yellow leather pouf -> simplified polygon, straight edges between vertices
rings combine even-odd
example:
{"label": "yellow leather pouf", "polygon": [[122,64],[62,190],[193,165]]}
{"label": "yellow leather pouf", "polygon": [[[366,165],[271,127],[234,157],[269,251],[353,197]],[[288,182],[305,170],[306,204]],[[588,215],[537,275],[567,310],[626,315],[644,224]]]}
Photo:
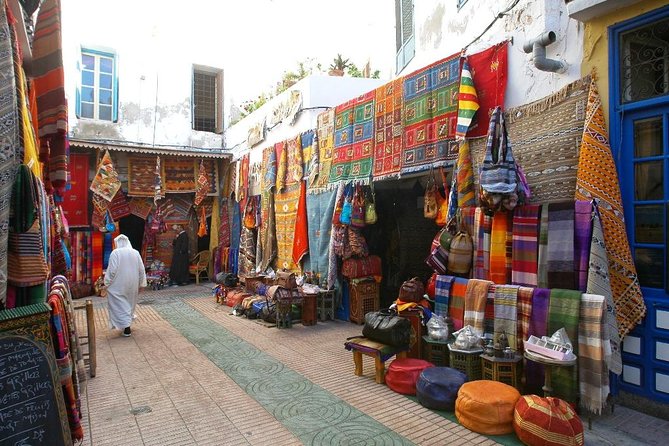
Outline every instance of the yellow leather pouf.
{"label": "yellow leather pouf", "polygon": [[498,435],[513,433],[513,421],[514,407],[520,396],[518,390],[511,386],[500,382],[487,380],[478,380],[465,383],[460,388],[455,406],[455,413],[460,424],[475,432],[488,435]]}

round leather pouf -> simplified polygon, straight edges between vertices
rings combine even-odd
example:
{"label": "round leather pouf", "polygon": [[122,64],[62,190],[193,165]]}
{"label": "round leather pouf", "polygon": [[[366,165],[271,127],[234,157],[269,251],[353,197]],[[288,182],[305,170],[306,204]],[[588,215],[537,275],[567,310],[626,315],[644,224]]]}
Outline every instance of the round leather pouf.
{"label": "round leather pouf", "polygon": [[488,435],[499,435],[513,432],[513,418],[515,405],[520,397],[518,390],[511,386],[500,382],[487,380],[478,380],[465,383],[460,387],[455,407],[455,414],[460,424],[475,432]]}
{"label": "round leather pouf", "polygon": [[425,407],[432,409],[453,411],[459,388],[467,381],[466,375],[460,371],[447,367],[431,367],[422,371],[416,384],[416,395],[419,402]]}
{"label": "round leather pouf", "polygon": [[543,398],[536,395],[525,395],[520,398],[515,405],[513,427],[520,440],[525,444],[535,446],[584,446],[584,431],[582,422],[570,405],[561,399],[550,397]]}
{"label": "round leather pouf", "polygon": [[434,367],[434,364],[420,359],[406,358],[401,359],[395,359],[390,365],[386,374],[385,379],[387,386],[394,391],[402,394],[411,395],[416,395],[416,383],[418,378],[422,371],[428,368]]}

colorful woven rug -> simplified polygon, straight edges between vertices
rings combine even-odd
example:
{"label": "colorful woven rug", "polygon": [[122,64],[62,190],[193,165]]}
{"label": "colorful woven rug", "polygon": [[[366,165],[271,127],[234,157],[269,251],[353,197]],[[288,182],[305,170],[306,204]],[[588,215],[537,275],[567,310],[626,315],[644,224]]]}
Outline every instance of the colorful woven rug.
{"label": "colorful woven rug", "polygon": [[204,161],[200,161],[198,168],[197,182],[195,195],[194,202],[195,205],[200,205],[205,196],[209,193],[210,189],[210,180],[203,162]]}
{"label": "colorful woven rug", "polygon": [[544,205],[541,209],[539,228],[539,235],[537,257],[538,266],[537,275],[537,286],[545,289],[548,285],[548,205]]}
{"label": "colorful woven rug", "polygon": [[574,244],[575,263],[576,275],[576,289],[586,293],[587,286],[589,265],[590,249],[592,234],[592,205],[590,201],[575,201]]}
{"label": "colorful woven rug", "polygon": [[580,152],[575,198],[579,200],[596,200],[599,208],[609,264],[609,273],[621,338],[641,322],[646,313],[646,308],[641,291],[627,236],[619,184],[615,163],[610,149],[605,121],[600,99],[594,79],[590,84],[586,115],[587,115]]}
{"label": "colorful woven rug", "polygon": [[[589,81],[579,80],[565,87],[553,95],[523,106],[507,110],[505,114],[507,127],[515,158],[525,172],[532,194],[531,203],[538,204],[561,201],[568,197],[574,196],[578,163],[578,149],[582,138]],[[475,170],[477,172],[484,155],[486,138],[474,140],[470,143]]]}
{"label": "colorful woven rug", "polygon": [[111,201],[121,187],[121,182],[114,167],[109,151],[106,151],[98,165],[96,174],[90,185],[90,190],[102,197],[107,201]]}
{"label": "colorful woven rug", "polygon": [[274,147],[270,146],[265,148],[263,151],[263,157],[261,167],[263,174],[261,178],[261,188],[262,192],[271,190],[276,186],[277,170],[277,166],[276,153]]}
{"label": "colorful woven rug", "polygon": [[221,247],[226,248],[230,247],[230,230],[231,218],[229,208],[229,199],[223,199],[221,205],[221,214],[219,230],[219,243]]}
{"label": "colorful woven rug", "polygon": [[300,187],[299,183],[295,183],[289,186],[286,186],[284,191],[275,194],[276,235],[277,243],[277,257],[275,263],[277,269],[286,269],[290,271],[298,272],[299,268],[295,263],[292,258],[294,235],[297,216],[297,209],[300,193]]}
{"label": "colorful woven rug", "polygon": [[275,144],[274,147],[276,155],[277,170],[276,175],[276,192],[282,192],[286,184],[288,167],[287,144],[284,140]]}
{"label": "colorful woven rug", "polygon": [[295,229],[293,239],[292,260],[296,265],[300,265],[303,257],[309,253],[308,215],[307,214],[306,185],[305,181],[300,180],[300,191],[297,210]]}
{"label": "colorful woven rug", "polygon": [[507,338],[508,343],[512,350],[517,350],[518,342],[517,336],[518,328],[518,295],[519,287],[512,285],[498,285],[495,287],[494,310],[494,341],[499,343],[499,338],[503,333]]}
{"label": "colorful woven rug", "polygon": [[457,157],[458,144],[454,141],[457,118],[457,104],[460,73],[460,54],[458,53],[407,75],[404,79],[404,145],[401,170],[401,174],[420,172],[430,168],[444,166]]}
{"label": "colorful woven rug", "polygon": [[197,173],[195,161],[191,159],[165,158],[163,161],[163,180],[166,193],[187,193],[196,191],[196,181]]}
{"label": "colorful woven rug", "polygon": [[451,286],[449,297],[449,306],[448,315],[453,319],[454,325],[454,330],[459,330],[464,326],[465,304],[465,298],[469,280],[467,279],[456,277]]}
{"label": "colorful woven rug", "polygon": [[308,270],[313,271],[320,276],[322,280],[328,277],[329,269],[330,240],[332,229],[332,216],[334,211],[336,191],[332,190],[314,194],[308,194],[306,198],[307,202],[308,222],[309,250],[309,265]]}
{"label": "colorful woven rug", "polygon": [[130,212],[134,215],[146,220],[152,209],[153,205],[152,201],[142,198],[132,198],[129,202]]}
{"label": "colorful woven rug", "polygon": [[403,79],[400,77],[380,87],[375,90],[375,128],[373,180],[380,180],[399,176],[401,165],[403,142],[403,109],[404,105],[403,86]]}
{"label": "colorful woven rug", "polygon": [[219,184],[220,180],[219,177],[218,160],[212,160],[206,159],[201,161],[204,163],[205,171],[209,179],[209,190],[206,195],[215,196],[219,196]]}
{"label": "colorful woven rug", "polygon": [[239,163],[239,172],[237,188],[236,196],[238,201],[241,202],[245,200],[248,196],[249,181],[250,163],[250,154],[246,153],[248,154],[243,155]]}
{"label": "colorful woven rug", "polygon": [[524,352],[524,343],[528,338],[529,327],[532,310],[532,299],[534,288],[528,287],[521,287],[518,289],[517,302],[517,327],[518,339],[517,344],[519,353]]}
{"label": "colorful woven rug", "polygon": [[156,165],[156,156],[128,156],[128,195],[136,197],[154,197],[154,185]]}
{"label": "colorful woven rug", "polygon": [[[581,300],[581,292],[574,290],[566,290],[554,288],[550,292],[550,301],[548,313],[548,337],[561,328],[564,328],[573,346],[574,354],[579,355],[578,346],[580,304]],[[554,391],[553,395],[563,399],[571,403],[576,403],[578,396],[578,380],[577,367],[552,367],[552,383]]]}
{"label": "colorful woven rug", "polygon": [[573,200],[568,202],[552,203],[548,204],[548,239],[547,262],[547,272],[548,288],[553,288],[576,289],[576,279],[574,263],[575,254],[574,249],[574,214],[575,204]]}
{"label": "colorful woven rug", "polygon": [[114,197],[108,207],[108,211],[109,211],[113,220],[116,221],[131,214],[131,211],[125,194],[121,188]]}
{"label": "colorful woven rug", "polygon": [[65,216],[70,227],[85,227],[89,225],[89,219],[88,204],[89,200],[88,193],[88,182],[89,160],[88,155],[78,154],[72,154],[70,157],[70,189],[64,193],[64,199],[61,205]]}
{"label": "colorful woven rug", "polygon": [[[532,308],[527,337],[533,335],[539,338],[548,335],[548,311],[550,299],[550,290],[543,288],[535,288],[532,298]],[[526,388],[524,389],[526,393],[533,393],[540,394],[544,381],[544,367],[540,364],[527,360],[525,363]]]}
{"label": "colorful woven rug", "polygon": [[286,141],[287,149],[287,155],[288,169],[286,183],[287,185],[299,182],[302,180],[304,171],[303,170],[303,158],[301,140],[301,136],[296,136],[298,137],[291,138]]}
{"label": "colorful woven rug", "polygon": [[438,275],[436,280],[435,289],[435,313],[442,316],[448,316],[448,312],[451,288],[455,277],[446,275]]}
{"label": "colorful woven rug", "polygon": [[335,109],[334,146],[334,157],[329,180],[330,184],[342,181],[349,181],[354,180],[368,183],[371,177],[374,151],[373,151],[375,95],[373,90],[356,98],[339,105]]}
{"label": "colorful woven rug", "polygon": [[314,178],[317,173],[318,165],[318,148],[314,130],[308,130],[300,135],[301,140],[302,156],[304,169],[303,178]]}
{"label": "colorful woven rug", "polygon": [[480,212],[478,222],[477,243],[477,249],[474,278],[488,280],[490,276],[490,260],[491,238],[493,220],[493,216],[489,215],[485,212]]}
{"label": "colorful woven rug", "polygon": [[489,119],[493,110],[498,106],[504,106],[504,102],[508,75],[507,63],[508,41],[504,41],[481,52],[467,56],[474,84],[478,97],[479,109],[467,133],[467,137],[471,138],[482,137],[486,135],[489,125]]}
{"label": "colorful woven rug", "polygon": [[490,249],[489,276],[489,280],[497,284],[508,284],[511,280],[512,258],[511,254],[512,236],[512,214],[505,212],[499,212],[494,215],[492,225]]}
{"label": "colorful woven rug", "polygon": [[537,254],[538,246],[539,226],[541,206],[537,205],[525,205],[515,209],[513,217],[512,276],[512,283],[518,285],[537,286],[537,271],[538,263]]}
{"label": "colorful woven rug", "polygon": [[320,193],[328,187],[334,151],[334,122],[335,110],[331,109],[318,115],[317,122],[318,158],[318,172],[314,179],[310,179],[308,193]]}

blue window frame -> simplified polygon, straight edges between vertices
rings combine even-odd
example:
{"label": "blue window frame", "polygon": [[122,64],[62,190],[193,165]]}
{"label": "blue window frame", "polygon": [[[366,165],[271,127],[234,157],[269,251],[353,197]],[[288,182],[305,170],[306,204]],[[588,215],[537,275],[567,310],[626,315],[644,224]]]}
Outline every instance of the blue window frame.
{"label": "blue window frame", "polygon": [[82,48],[80,61],[78,66],[80,75],[76,98],[76,114],[79,118],[118,122],[118,88],[117,57],[115,53],[111,52]]}
{"label": "blue window frame", "polygon": [[396,24],[396,73],[399,74],[409,63],[413,58],[415,54],[415,34],[414,5],[413,0],[395,0]]}

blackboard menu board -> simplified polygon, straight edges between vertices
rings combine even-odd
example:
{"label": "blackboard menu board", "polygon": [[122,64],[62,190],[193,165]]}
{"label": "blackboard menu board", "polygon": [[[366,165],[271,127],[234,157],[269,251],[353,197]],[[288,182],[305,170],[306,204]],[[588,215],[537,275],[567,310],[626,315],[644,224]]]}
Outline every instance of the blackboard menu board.
{"label": "blackboard menu board", "polygon": [[0,333],[0,446],[71,445],[71,440],[63,400],[61,386],[58,379],[48,325],[48,313],[40,315],[31,315],[9,320],[0,321],[0,328],[5,328]]}

